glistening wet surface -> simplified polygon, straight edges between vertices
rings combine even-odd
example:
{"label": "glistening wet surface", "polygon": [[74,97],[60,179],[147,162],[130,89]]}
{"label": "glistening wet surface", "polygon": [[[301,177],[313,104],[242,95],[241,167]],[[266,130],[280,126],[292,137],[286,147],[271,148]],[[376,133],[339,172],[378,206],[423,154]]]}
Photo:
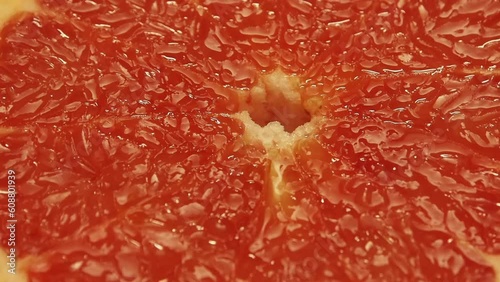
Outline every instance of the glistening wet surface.
{"label": "glistening wet surface", "polygon": [[[3,26],[0,37],[0,156],[2,160],[0,178],[5,179],[7,168],[18,171],[19,205],[18,255],[29,261],[23,268],[32,281],[481,281],[494,281],[498,264],[500,225],[500,144],[499,11],[498,1],[228,1],[69,1],[41,1],[39,10],[19,16]],[[6,235],[0,232],[1,246],[6,246]],[[6,210],[0,210],[1,221],[7,217]]]}

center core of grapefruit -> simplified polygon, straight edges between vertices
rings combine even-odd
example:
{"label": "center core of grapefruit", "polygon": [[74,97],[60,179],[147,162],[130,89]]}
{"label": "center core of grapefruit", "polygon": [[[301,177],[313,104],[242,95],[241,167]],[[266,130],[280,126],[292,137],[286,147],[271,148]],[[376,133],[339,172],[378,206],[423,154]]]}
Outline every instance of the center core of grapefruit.
{"label": "center core of grapefruit", "polygon": [[298,127],[305,124],[311,120],[311,114],[315,112],[316,108],[311,102],[304,99],[300,87],[300,81],[298,77],[285,74],[280,68],[269,74],[262,75],[255,86],[252,87],[249,92],[243,95],[240,100],[240,106],[242,110],[247,111],[254,122],[263,127],[272,122],[280,124],[286,132],[292,132]]}

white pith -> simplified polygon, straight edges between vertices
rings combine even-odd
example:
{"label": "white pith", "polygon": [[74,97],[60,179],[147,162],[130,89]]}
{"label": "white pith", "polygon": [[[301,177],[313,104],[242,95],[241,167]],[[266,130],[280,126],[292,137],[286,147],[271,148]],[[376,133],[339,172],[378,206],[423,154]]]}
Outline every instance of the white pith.
{"label": "white pith", "polygon": [[13,16],[20,14],[24,12],[35,12],[39,10],[39,7],[37,1],[33,0],[0,0],[0,28],[4,26]]}

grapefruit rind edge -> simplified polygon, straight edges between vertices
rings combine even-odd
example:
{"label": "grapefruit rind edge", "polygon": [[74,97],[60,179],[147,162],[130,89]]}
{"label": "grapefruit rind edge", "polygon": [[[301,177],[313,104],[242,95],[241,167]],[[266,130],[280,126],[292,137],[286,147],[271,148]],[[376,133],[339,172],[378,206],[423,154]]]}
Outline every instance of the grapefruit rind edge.
{"label": "grapefruit rind edge", "polygon": [[9,269],[8,260],[6,252],[2,249],[0,249],[0,265],[2,265],[2,270],[0,273],[0,281],[5,282],[25,282],[29,281],[28,276],[25,270],[27,265],[27,262],[28,258],[22,260],[18,262],[16,262],[15,273],[16,274],[9,273],[8,270]]}
{"label": "grapefruit rind edge", "polygon": [[12,0],[0,0],[0,28],[4,26],[10,19],[16,15],[27,12],[37,12],[40,8],[36,0],[24,0],[20,1]]}

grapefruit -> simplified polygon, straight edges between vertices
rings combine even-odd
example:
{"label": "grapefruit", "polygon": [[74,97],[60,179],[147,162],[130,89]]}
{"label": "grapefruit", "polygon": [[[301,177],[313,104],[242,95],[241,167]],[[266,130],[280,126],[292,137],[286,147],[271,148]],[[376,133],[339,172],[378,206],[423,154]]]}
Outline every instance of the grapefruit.
{"label": "grapefruit", "polygon": [[[500,2],[492,0],[473,1],[345,0],[311,1],[232,0],[128,1],[54,0],[2,1],[0,44],[0,193],[2,226],[15,219],[15,231],[4,228],[0,234],[2,254],[2,281],[464,281],[500,281],[500,74],[497,67],[500,62]],[[9,272],[10,249],[14,247],[16,275]],[[8,210],[9,198],[15,198],[15,210]]]}

